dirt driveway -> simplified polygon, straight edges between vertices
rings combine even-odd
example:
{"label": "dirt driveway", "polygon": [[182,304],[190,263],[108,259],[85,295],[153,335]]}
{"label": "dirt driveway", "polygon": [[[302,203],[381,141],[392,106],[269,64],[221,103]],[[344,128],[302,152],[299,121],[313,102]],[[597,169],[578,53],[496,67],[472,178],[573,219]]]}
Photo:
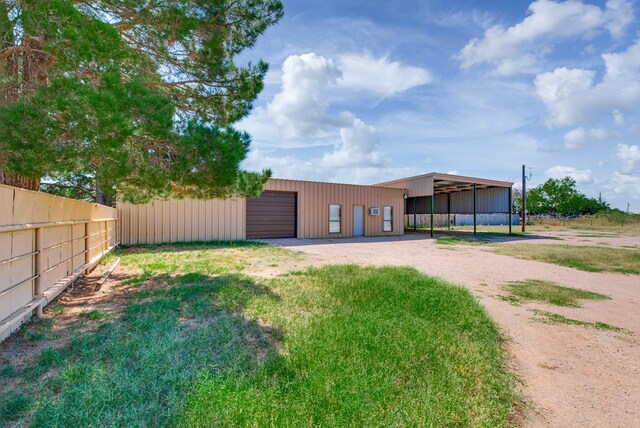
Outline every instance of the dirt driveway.
{"label": "dirt driveway", "polygon": [[[473,292],[508,336],[513,369],[523,381],[525,395],[531,405],[525,421],[526,426],[637,427],[640,419],[640,276],[585,272],[560,266],[495,254],[483,246],[444,246],[423,235],[406,235],[398,238],[365,238],[330,240],[272,240],[268,242],[306,253],[310,264],[355,263],[365,265],[410,265],[421,271],[465,286]],[[611,301],[585,301],[582,308],[566,308],[534,303],[515,306],[498,297],[505,292],[500,288],[506,281],[540,279],[553,281],[562,285],[581,288],[610,295]],[[567,317],[592,322],[598,321],[625,328],[625,333],[564,324],[550,325],[534,320],[534,308],[561,314]],[[567,240],[535,239],[536,243],[568,244]],[[573,245],[585,245],[588,240],[580,238]],[[632,238],[637,245],[640,238]],[[617,246],[614,241],[608,245]]]}

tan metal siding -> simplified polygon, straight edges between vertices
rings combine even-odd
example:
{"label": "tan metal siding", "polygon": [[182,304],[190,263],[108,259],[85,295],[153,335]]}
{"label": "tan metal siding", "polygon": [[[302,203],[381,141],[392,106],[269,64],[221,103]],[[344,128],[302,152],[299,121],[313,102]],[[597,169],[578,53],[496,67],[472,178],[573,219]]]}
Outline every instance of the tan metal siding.
{"label": "tan metal siding", "polygon": [[[267,182],[264,190],[279,191],[294,191],[298,193],[298,238],[340,238],[353,236],[353,207],[359,205],[365,206],[365,217],[364,228],[365,236],[385,236],[402,235],[404,231],[403,224],[404,201],[402,188],[390,188],[331,183],[311,182],[291,180],[273,179]],[[329,204],[338,204],[342,206],[341,233],[329,233]],[[383,223],[382,210],[384,206],[391,206],[393,211],[393,230],[389,232],[383,232]],[[371,207],[379,207],[382,215],[374,216],[368,215]]]}
{"label": "tan metal siding", "polygon": [[122,225],[122,233],[121,242],[126,245],[194,241],[225,240],[245,240],[245,232],[246,200],[241,198],[225,200],[194,200],[190,199],[161,201],[154,201],[150,203],[138,205],[122,202],[117,203]]}

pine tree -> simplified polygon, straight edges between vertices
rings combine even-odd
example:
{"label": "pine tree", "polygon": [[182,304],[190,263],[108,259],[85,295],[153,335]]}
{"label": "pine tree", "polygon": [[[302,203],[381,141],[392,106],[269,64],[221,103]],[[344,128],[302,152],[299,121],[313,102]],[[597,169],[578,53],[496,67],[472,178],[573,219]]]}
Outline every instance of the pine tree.
{"label": "pine tree", "polygon": [[234,61],[238,54],[254,45],[258,37],[281,18],[284,8],[279,0],[105,0],[101,1],[65,0],[3,0],[0,4],[0,182],[35,189],[39,187],[41,177],[47,190],[70,195],[106,195],[107,202],[112,202],[116,192],[127,201],[143,202],[155,197],[187,197],[209,198],[236,195],[250,196],[259,193],[270,172],[254,173],[242,171],[239,166],[249,150],[250,136],[233,129],[232,125],[250,112],[253,102],[262,88],[267,66],[264,62],[240,66]]}

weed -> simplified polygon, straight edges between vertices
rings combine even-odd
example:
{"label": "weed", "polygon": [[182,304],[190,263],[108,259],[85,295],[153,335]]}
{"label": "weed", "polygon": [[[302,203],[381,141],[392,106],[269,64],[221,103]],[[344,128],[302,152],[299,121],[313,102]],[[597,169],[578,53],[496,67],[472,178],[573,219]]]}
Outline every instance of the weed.
{"label": "weed", "polygon": [[26,412],[33,402],[33,399],[19,393],[11,392],[6,393],[0,392],[0,421],[14,421],[20,418],[22,414]]}
{"label": "weed", "polygon": [[493,248],[496,253],[513,256],[519,258],[537,260],[591,272],[613,272],[640,275],[640,250],[591,246],[558,245],[546,244],[513,244]]}
{"label": "weed", "polygon": [[594,328],[599,330],[618,331],[624,331],[623,328],[615,326],[602,322],[589,322],[568,318],[559,314],[538,310],[534,310],[534,312],[538,317],[536,319],[542,322],[550,324],[562,324],[575,325]]}
{"label": "weed", "polygon": [[559,306],[575,307],[579,307],[579,300],[585,299],[594,300],[610,299],[609,296],[580,289],[561,286],[555,283],[548,281],[532,279],[528,279],[521,281],[508,282],[505,287],[510,292],[509,301],[519,303],[527,301],[537,301]]}

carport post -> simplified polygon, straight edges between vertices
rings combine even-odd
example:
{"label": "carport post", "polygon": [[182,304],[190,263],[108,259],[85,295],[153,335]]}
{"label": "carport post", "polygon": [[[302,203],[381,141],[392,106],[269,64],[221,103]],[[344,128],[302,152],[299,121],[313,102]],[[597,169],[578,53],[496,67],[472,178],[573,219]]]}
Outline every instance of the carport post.
{"label": "carport post", "polygon": [[434,235],[434,204],[435,194],[432,194],[431,197],[430,219],[430,236],[433,237]]}
{"label": "carport post", "polygon": [[475,182],[473,185],[473,213],[474,235],[476,234],[477,230],[477,186]]}
{"label": "carport post", "polygon": [[509,210],[508,216],[509,228],[509,233],[511,236],[512,232],[512,187],[509,187],[508,191],[508,195],[509,203],[508,202]]}
{"label": "carport post", "polygon": [[448,230],[450,230],[450,223],[451,225],[450,218],[451,209],[450,211],[451,196],[451,193],[447,193],[447,214]]}
{"label": "carport post", "polygon": [[418,230],[417,229],[417,211],[416,204],[417,198],[413,198],[413,221],[414,231]]}

